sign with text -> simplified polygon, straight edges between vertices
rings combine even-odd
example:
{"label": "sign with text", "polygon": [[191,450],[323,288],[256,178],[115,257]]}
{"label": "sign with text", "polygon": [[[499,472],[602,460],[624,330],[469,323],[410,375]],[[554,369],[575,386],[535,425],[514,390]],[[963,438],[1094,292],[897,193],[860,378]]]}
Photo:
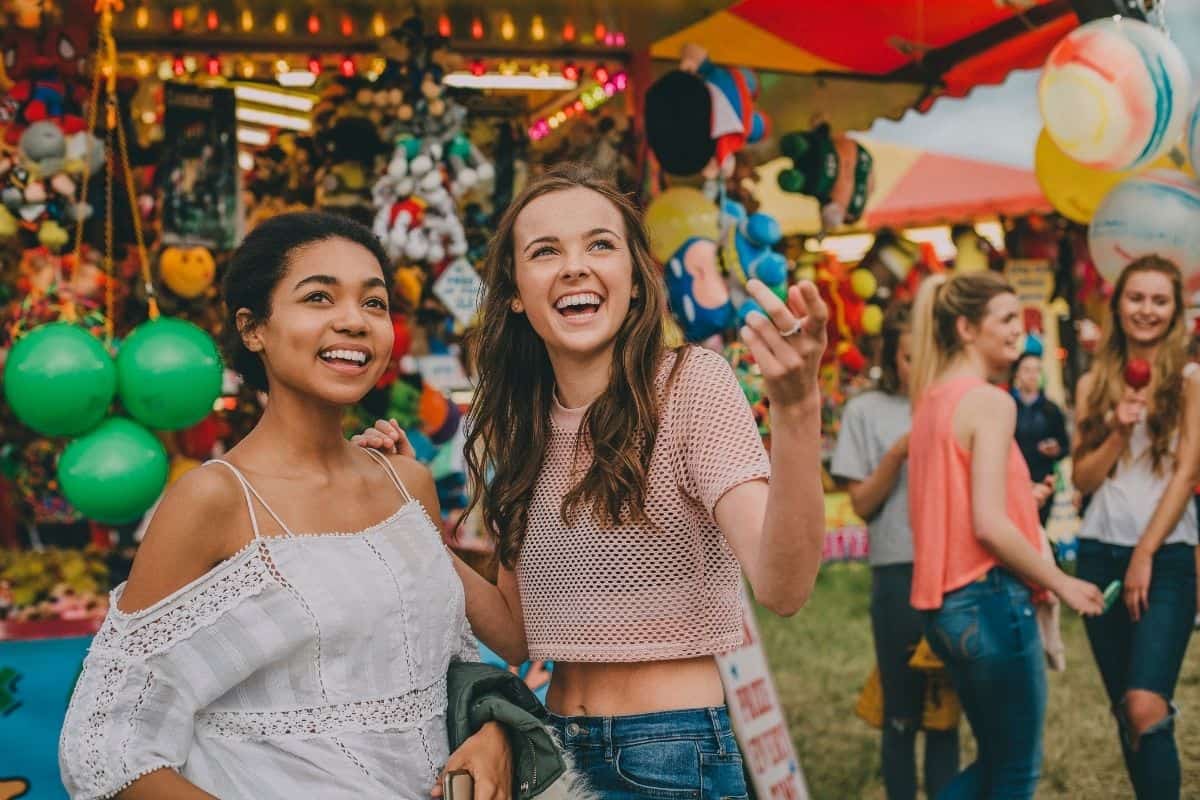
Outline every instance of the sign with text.
{"label": "sign with text", "polygon": [[809,796],[803,772],[796,753],[760,640],[752,605],[743,591],[742,602],[744,641],[741,647],[727,654],[717,657],[732,723],[756,796],[762,800],[808,800]]}
{"label": "sign with text", "polygon": [[473,266],[466,259],[460,258],[450,263],[435,281],[433,287],[434,294],[451,313],[461,326],[466,327],[472,322],[477,312],[482,295],[482,281]]}

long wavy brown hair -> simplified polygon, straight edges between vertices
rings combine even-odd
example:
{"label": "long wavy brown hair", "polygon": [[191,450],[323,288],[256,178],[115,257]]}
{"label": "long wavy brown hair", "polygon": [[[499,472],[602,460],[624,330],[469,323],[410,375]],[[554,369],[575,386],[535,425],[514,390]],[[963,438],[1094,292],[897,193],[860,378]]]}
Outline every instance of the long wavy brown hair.
{"label": "long wavy brown hair", "polygon": [[1124,370],[1128,359],[1128,339],[1120,323],[1119,313],[1120,301],[1130,276],[1150,271],[1161,274],[1170,279],[1175,306],[1170,325],[1157,350],[1149,391],[1150,397],[1146,420],[1151,442],[1150,452],[1154,471],[1160,472],[1171,450],[1173,437],[1178,428],[1182,413],[1183,369],[1188,359],[1189,336],[1185,319],[1182,276],[1178,267],[1172,262],[1154,254],[1132,261],[1120,274],[1109,302],[1109,314],[1092,368],[1093,380],[1086,402],[1086,413],[1079,423],[1079,441],[1076,455],[1081,456],[1099,448],[1111,431],[1111,422],[1106,420],[1119,402],[1125,390]]}
{"label": "long wavy brown hair", "polygon": [[[581,479],[567,492],[560,512],[565,523],[581,509],[591,508],[603,525],[645,521],[646,476],[655,441],[659,409],[654,380],[664,351],[665,288],[649,250],[648,237],[640,212],[628,198],[586,166],[565,163],[531,182],[505,211],[490,244],[483,269],[484,291],[479,325],[467,343],[478,376],[465,447],[466,464],[472,493],[467,513],[479,505],[485,529],[497,538],[500,562],[511,569],[515,564],[524,538],[534,486],[542,466],[548,442],[555,378],[545,345],[524,314],[514,313],[509,305],[516,295],[514,225],[523,208],[539,197],[580,187],[602,194],[621,213],[631,257],[634,298],[614,341],[612,374],[607,388],[590,406],[583,419],[579,444],[589,443],[591,462]],[[681,353],[672,371],[677,372],[685,356]],[[577,459],[585,449],[577,445]]]}

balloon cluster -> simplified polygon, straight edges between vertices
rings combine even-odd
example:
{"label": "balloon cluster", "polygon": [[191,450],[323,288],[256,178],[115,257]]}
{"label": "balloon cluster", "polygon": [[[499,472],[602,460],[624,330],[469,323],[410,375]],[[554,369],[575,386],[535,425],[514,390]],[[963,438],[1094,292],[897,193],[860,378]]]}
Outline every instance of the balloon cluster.
{"label": "balloon cluster", "polygon": [[[60,456],[56,475],[65,496],[83,515],[105,524],[124,524],[138,519],[159,496],[168,478],[168,458],[164,447],[149,429],[176,430],[188,427],[207,417],[221,391],[223,371],[214,340],[196,325],[176,319],[158,318],[137,326],[121,344],[115,361],[101,341],[80,326],[67,322],[54,322],[35,328],[15,342],[4,369],[4,397],[18,419],[32,430],[49,437],[74,437]],[[116,397],[133,420],[122,417],[107,418],[111,404]]]}
{"label": "balloon cluster", "polygon": [[1200,1],[1180,0],[1164,6],[1165,31],[1140,20],[1119,17],[1090,21],[1064,38],[1049,55],[1039,85],[1039,101],[1045,126],[1035,151],[1035,169],[1041,187],[1057,211],[1073,221],[1090,224],[1088,244],[1096,268],[1105,279],[1112,282],[1129,262],[1153,253],[1177,263],[1191,292],[1200,288],[1200,183],[1181,169],[1184,156],[1171,149],[1182,143],[1190,152],[1193,170],[1200,155],[1200,107],[1195,103],[1200,85]]}

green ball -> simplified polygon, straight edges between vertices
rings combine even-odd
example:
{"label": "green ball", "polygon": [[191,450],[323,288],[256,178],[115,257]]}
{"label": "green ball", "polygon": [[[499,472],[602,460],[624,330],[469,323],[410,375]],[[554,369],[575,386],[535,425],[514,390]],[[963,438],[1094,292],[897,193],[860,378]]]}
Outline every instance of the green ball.
{"label": "green ball", "polygon": [[133,522],[143,515],[160,496],[166,484],[169,468],[168,456],[161,442],[147,429],[128,419],[115,417],[105,421],[92,432],[71,442],[63,452],[58,465],[58,480],[64,496],[83,515],[101,523],[115,525]]}
{"label": "green ball", "polygon": [[209,416],[222,388],[223,368],[216,344],[208,333],[188,321],[164,317],[139,325],[122,343],[117,358],[118,391],[123,404],[131,416],[149,428],[161,430],[177,430],[192,426]]}
{"label": "green ball", "polygon": [[113,361],[103,344],[80,326],[64,322],[56,322],[37,327],[18,340],[10,352],[4,371],[4,395],[17,418],[30,428],[45,436],[72,436],[84,433],[97,425],[106,415],[116,390],[117,378]]}

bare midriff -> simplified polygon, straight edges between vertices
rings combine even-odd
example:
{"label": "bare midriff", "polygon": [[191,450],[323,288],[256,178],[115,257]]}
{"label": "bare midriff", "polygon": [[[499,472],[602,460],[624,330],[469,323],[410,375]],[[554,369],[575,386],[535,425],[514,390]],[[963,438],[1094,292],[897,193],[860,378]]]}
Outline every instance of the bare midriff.
{"label": "bare midriff", "polygon": [[724,692],[716,662],[711,655],[687,659],[632,663],[571,663],[555,662],[552,680],[547,699],[548,709],[561,716],[619,716],[696,708],[720,706],[725,703]]}

